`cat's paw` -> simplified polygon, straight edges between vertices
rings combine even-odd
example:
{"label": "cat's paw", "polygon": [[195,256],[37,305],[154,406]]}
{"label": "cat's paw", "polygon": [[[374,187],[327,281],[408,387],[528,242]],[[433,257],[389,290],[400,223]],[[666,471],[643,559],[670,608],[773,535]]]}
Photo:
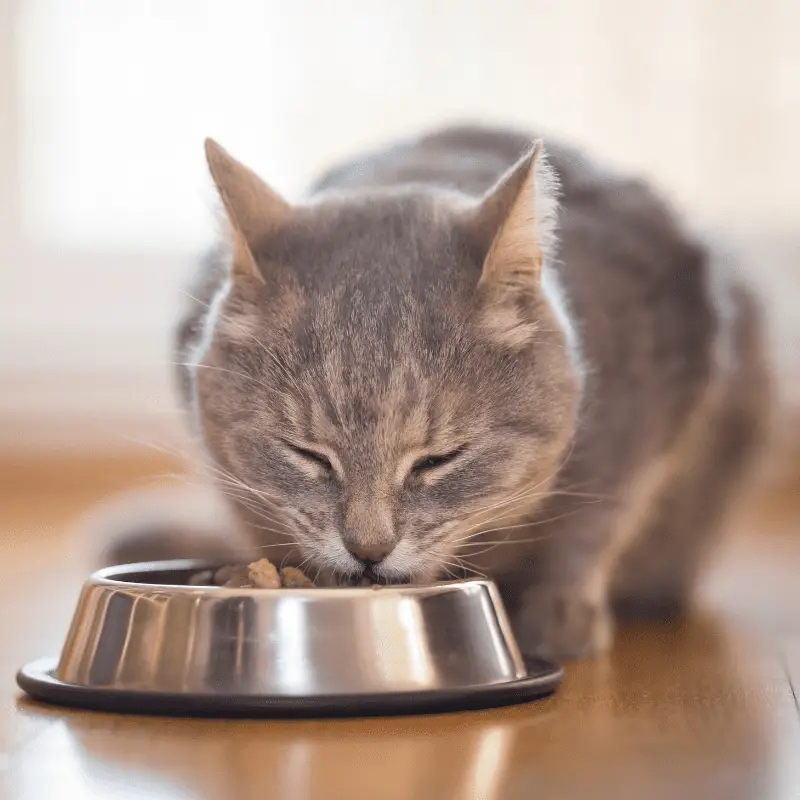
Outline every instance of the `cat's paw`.
{"label": "cat's paw", "polygon": [[567,589],[549,587],[529,590],[526,594],[521,608],[514,621],[514,629],[521,651],[526,655],[538,656],[559,661],[589,657],[608,650],[611,646],[613,635],[613,624],[611,615],[606,607]]}

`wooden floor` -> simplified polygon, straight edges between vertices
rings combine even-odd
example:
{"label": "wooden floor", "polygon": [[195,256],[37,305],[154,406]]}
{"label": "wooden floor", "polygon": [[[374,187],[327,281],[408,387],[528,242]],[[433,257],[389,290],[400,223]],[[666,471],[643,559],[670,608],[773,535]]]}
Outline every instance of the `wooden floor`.
{"label": "wooden floor", "polygon": [[569,666],[564,687],[550,700],[506,710],[413,718],[313,722],[218,721],[142,718],[65,711],[22,700],[14,684],[14,671],[27,660],[58,652],[87,563],[71,524],[79,512],[114,485],[133,481],[138,471],[163,470],[159,464],[97,470],[43,465],[37,471],[0,469],[0,798],[160,799],[164,800],[280,798],[495,800],[502,798],[659,798],[749,800],[800,798],[800,715],[794,687],[800,687],[800,531],[795,531],[800,507],[786,490],[742,523],[708,582],[702,609],[682,624],[632,627],[623,631],[614,652],[604,659]]}

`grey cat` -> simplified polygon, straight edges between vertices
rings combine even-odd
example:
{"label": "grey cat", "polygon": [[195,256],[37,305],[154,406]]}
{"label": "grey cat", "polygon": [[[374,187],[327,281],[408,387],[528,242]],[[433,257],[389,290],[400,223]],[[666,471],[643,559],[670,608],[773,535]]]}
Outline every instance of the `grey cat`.
{"label": "grey cat", "polygon": [[[485,573],[499,583],[523,651],[561,658],[586,656],[610,646],[613,615],[677,612],[684,608],[765,430],[768,383],[756,304],[738,277],[641,182],[605,173],[580,153],[550,142],[547,153],[527,135],[482,127],[456,127],[365,156],[325,174],[302,204],[291,205],[213,142],[207,142],[207,159],[230,225],[224,246],[203,262],[176,339],[180,394],[219,488],[229,500],[247,544],[319,569],[336,582],[400,582]],[[166,534],[121,541],[108,559],[194,555],[184,539]],[[239,542],[223,530],[214,546],[219,554]]]}

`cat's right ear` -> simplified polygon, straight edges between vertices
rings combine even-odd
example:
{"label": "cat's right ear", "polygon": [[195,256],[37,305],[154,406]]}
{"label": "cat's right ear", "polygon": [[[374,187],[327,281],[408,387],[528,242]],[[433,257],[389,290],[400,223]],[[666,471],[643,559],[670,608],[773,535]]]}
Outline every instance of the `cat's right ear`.
{"label": "cat's right ear", "polygon": [[517,161],[486,194],[471,214],[468,223],[469,233],[481,250],[484,260],[481,282],[484,286],[504,289],[526,288],[538,284],[544,261],[551,256],[553,248],[558,186],[556,177],[546,161],[540,140],[530,146]]}
{"label": "cat's right ear", "polygon": [[289,219],[292,209],[289,203],[273,190],[252,171],[236,160],[212,139],[205,139],[205,151],[210,172],[223,204],[231,229],[233,248],[233,273],[257,278],[263,282],[264,278],[254,258],[258,246],[279,231]]}
{"label": "cat's right ear", "polygon": [[478,323],[493,340],[516,349],[525,347],[536,338],[538,331],[538,317],[530,301],[539,296],[543,266],[548,258],[552,257],[557,199],[557,182],[544,157],[541,142],[535,142],[470,211],[467,221],[467,233],[483,261],[478,288],[482,302]]}

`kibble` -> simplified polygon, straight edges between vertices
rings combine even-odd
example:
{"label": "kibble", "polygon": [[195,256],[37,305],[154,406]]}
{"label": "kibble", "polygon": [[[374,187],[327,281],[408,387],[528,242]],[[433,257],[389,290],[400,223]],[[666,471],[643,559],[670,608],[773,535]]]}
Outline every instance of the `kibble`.
{"label": "kibble", "polygon": [[285,588],[315,588],[314,582],[299,569],[294,567],[286,567],[280,570],[280,578],[281,586]]}
{"label": "kibble", "polygon": [[299,569],[294,567],[285,567],[280,570],[267,559],[260,559],[247,565],[226,565],[214,571],[209,569],[196,572],[188,578],[187,583],[193,586],[214,586],[239,589],[306,588],[315,588],[315,583]]}
{"label": "kibble", "polygon": [[248,571],[249,579],[256,588],[281,588],[281,578],[276,567],[268,559],[261,559],[248,565]]}

